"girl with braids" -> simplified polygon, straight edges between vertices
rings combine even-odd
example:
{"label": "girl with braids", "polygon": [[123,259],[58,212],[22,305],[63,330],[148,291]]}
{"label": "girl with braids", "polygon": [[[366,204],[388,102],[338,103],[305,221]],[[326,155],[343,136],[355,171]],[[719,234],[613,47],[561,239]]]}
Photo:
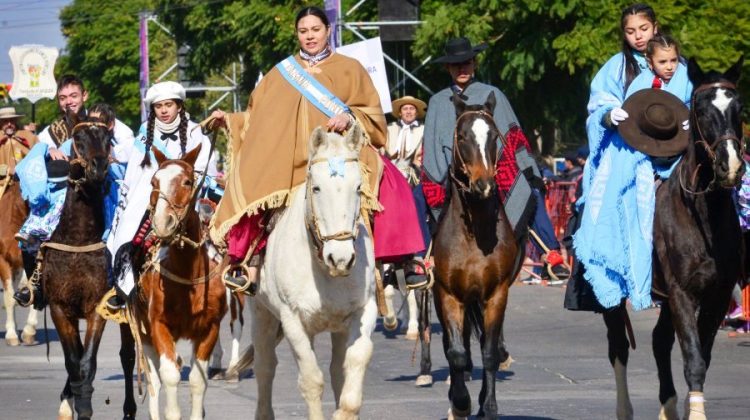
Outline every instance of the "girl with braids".
{"label": "girl with braids", "polygon": [[215,153],[209,165],[210,141],[202,132],[197,123],[189,120],[189,115],[184,109],[185,90],[179,83],[168,81],[153,85],[147,92],[143,103],[149,110],[149,117],[139,130],[120,190],[117,210],[113,221],[112,232],[107,241],[107,247],[113,257],[113,268],[118,294],[107,303],[113,309],[120,307],[133,288],[134,280],[130,259],[133,247],[132,241],[136,235],[145,215],[151,190],[151,179],[158,168],[151,149],[156,148],[168,158],[173,159],[179,158],[200,145],[201,150],[194,167],[196,174],[208,171],[209,176],[216,176]]}

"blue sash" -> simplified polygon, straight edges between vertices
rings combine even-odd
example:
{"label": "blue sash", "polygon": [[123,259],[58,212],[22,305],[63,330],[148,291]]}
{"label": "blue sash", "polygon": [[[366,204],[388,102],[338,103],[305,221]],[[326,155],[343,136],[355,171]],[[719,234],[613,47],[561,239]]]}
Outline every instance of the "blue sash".
{"label": "blue sash", "polygon": [[288,82],[306,98],[318,109],[330,118],[336,115],[350,112],[349,108],[338,98],[313,77],[302,68],[293,56],[290,56],[280,62],[275,66],[287,82]]}

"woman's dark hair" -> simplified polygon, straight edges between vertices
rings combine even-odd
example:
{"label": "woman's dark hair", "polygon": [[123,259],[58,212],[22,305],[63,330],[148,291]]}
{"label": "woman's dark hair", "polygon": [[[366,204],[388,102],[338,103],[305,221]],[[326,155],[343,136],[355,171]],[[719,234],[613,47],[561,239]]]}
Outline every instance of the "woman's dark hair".
{"label": "woman's dark hair", "polygon": [[[642,15],[655,26],[657,25],[656,16],[655,12],[651,6],[643,3],[637,3],[627,7],[622,10],[621,19],[621,31],[624,33],[625,26],[627,21],[630,16],[638,15]],[[626,77],[624,85],[625,92],[633,79],[640,73],[640,69],[636,60],[633,54],[632,48],[625,37],[623,35],[622,46],[622,52],[625,58],[625,73]]]}
{"label": "woman's dark hair", "polygon": [[114,108],[110,104],[100,102],[93,105],[88,111],[89,115],[92,113],[98,113],[97,121],[108,125],[114,123],[116,116]]}
{"label": "woman's dark hair", "polygon": [[663,48],[665,49],[674,48],[678,57],[680,57],[680,49],[679,45],[675,39],[668,35],[664,34],[656,34],[652,39],[648,41],[645,55],[649,58],[653,56],[654,52],[657,47]]}
{"label": "woman's dark hair", "polygon": [[[150,164],[150,151],[153,143],[156,114],[152,103],[147,123],[147,128],[145,148],[145,153],[140,165],[142,168]],[[179,116],[181,120],[177,130],[179,135],[181,151],[181,155],[186,154],[187,130],[188,120],[183,102],[177,99],[174,99],[175,103],[180,107]]]}
{"label": "woman's dark hair", "polygon": [[312,15],[317,17],[323,22],[326,27],[330,27],[330,23],[328,18],[324,11],[317,7],[313,6],[309,6],[302,9],[297,13],[295,20],[295,30],[297,25],[301,19],[307,16]]}

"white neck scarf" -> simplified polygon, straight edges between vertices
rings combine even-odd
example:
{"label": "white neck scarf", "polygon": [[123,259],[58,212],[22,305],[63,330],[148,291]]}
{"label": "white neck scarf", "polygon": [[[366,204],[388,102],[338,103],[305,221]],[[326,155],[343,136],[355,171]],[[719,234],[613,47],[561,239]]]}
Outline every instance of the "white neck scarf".
{"label": "white neck scarf", "polygon": [[155,126],[160,132],[165,134],[172,133],[178,129],[181,122],[181,116],[178,114],[176,118],[170,123],[165,123],[157,118],[155,120]]}
{"label": "white neck scarf", "polygon": [[419,127],[419,122],[415,120],[407,125],[402,119],[399,123],[400,128],[397,141],[389,145],[390,147],[389,153],[392,155],[398,153],[398,157],[401,159],[406,158],[410,158],[416,150],[417,147],[421,139],[413,134],[413,128]]}

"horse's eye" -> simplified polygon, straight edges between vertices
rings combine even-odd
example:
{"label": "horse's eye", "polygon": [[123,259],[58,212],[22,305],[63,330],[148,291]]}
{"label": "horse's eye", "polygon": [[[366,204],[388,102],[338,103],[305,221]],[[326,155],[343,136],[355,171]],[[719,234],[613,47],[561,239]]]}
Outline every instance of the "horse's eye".
{"label": "horse's eye", "polygon": [[183,181],[183,186],[188,187],[192,187],[193,183],[193,181],[189,179]]}
{"label": "horse's eye", "polygon": [[358,193],[361,193],[361,184],[359,184],[356,189],[357,194]]}
{"label": "horse's eye", "polygon": [[321,190],[319,186],[313,186],[312,188],[312,192],[317,194],[317,192],[318,194]]}

